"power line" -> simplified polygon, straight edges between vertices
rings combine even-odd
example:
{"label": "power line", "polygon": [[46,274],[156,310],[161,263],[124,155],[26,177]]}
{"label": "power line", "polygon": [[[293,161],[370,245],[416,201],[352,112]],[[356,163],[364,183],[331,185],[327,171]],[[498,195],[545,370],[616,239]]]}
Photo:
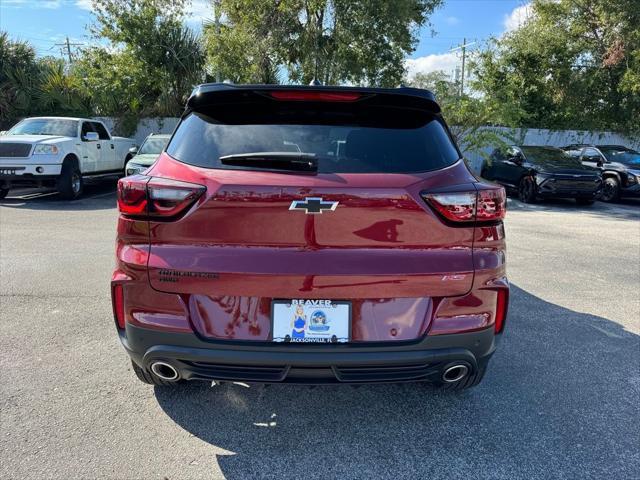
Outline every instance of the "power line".
{"label": "power line", "polygon": [[66,43],[57,43],[53,45],[57,46],[66,47],[69,63],[70,64],[73,62],[71,50],[71,46],[81,46],[85,44],[81,43],[70,43],[69,37],[67,35],[66,39]]}

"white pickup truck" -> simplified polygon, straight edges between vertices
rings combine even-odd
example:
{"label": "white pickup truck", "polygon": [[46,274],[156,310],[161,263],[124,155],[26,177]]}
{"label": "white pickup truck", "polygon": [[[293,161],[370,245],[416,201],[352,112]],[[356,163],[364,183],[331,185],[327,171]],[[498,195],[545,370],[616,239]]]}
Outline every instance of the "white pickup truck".
{"label": "white pickup truck", "polygon": [[135,152],[135,141],[131,139],[111,136],[108,130],[102,122],[90,119],[59,117],[34,117],[22,120],[11,129],[0,136],[0,198],[4,198],[11,188],[48,186],[56,188],[63,198],[74,199],[82,194],[84,179],[90,177],[124,175],[125,165]]}

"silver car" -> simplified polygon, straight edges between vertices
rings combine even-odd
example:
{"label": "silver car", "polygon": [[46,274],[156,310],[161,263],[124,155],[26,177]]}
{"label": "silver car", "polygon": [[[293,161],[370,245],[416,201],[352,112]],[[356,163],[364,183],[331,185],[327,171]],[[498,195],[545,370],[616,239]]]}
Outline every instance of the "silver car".
{"label": "silver car", "polygon": [[150,134],[145,140],[135,155],[126,165],[126,175],[131,175],[138,174],[144,171],[154,163],[157,158],[164,149],[171,135],[161,134]]}

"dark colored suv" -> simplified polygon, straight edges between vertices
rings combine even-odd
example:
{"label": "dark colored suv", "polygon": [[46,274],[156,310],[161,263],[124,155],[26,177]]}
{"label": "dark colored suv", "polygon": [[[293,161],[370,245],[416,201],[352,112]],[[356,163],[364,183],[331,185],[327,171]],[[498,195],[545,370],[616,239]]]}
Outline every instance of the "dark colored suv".
{"label": "dark colored suv", "polygon": [[578,204],[589,205],[593,203],[601,187],[602,180],[600,174],[596,169],[583,165],[576,159],[568,155],[562,150],[554,147],[540,146],[512,146],[506,149],[496,149],[491,155],[489,161],[485,162],[481,171],[481,177],[502,184],[509,191],[517,192],[519,200],[526,203],[531,203],[540,198],[574,198]]}
{"label": "dark colored suv", "polygon": [[580,160],[586,166],[600,170],[603,177],[603,187],[599,199],[608,202],[616,201],[622,197],[640,197],[640,153],[627,147],[616,145],[584,145],[574,144],[563,148],[568,154]]}
{"label": "dark colored suv", "polygon": [[183,380],[262,382],[337,383],[428,381],[456,391],[479,384],[505,325],[509,288],[505,273],[504,188],[481,181],[469,172],[430,92],[410,88],[390,89],[209,85],[198,86],[188,101],[187,107],[164,153],[145,174],[121,179],[118,186],[117,266],[112,279],[112,298],[117,331],[140,380],[164,386]]}

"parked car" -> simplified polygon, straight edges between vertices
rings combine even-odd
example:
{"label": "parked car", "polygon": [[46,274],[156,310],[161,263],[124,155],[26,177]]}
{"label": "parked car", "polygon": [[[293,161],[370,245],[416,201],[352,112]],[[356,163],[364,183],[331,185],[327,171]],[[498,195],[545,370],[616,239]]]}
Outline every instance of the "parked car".
{"label": "parked car", "polygon": [[139,149],[135,148],[131,149],[131,153],[135,155],[126,165],[126,175],[131,175],[141,173],[151,166],[162,152],[166,146],[171,136],[172,135],[156,134],[150,134],[145,140]]}
{"label": "parked car", "polygon": [[430,381],[449,389],[464,389],[479,383],[504,329],[509,291],[505,270],[504,188],[478,180],[466,167],[430,91],[408,88],[390,89],[209,84],[198,87],[188,100],[186,111],[165,151],[145,174],[122,178],[118,186],[117,266],[112,278],[112,296],[116,328],[140,381],[163,386],[182,380],[309,383]]}
{"label": "parked car", "polygon": [[584,165],[601,170],[603,178],[603,187],[599,199],[608,202],[616,201],[622,197],[640,197],[640,153],[627,147],[616,145],[596,145],[573,144],[563,148],[568,154],[579,159]]}
{"label": "parked car", "polygon": [[540,198],[574,198],[578,204],[589,205],[593,203],[602,183],[601,175],[597,170],[583,165],[577,160],[558,148],[545,146],[512,146],[505,149],[500,148],[493,151],[488,162],[482,166],[481,177],[502,184],[508,191],[517,192],[519,200],[529,204]]}
{"label": "parked car", "polygon": [[123,175],[125,163],[133,156],[128,150],[135,145],[135,140],[112,136],[102,122],[90,119],[59,117],[35,117],[24,119],[0,137],[0,198],[4,198],[12,187],[56,187],[63,198],[74,199],[82,194],[84,179],[89,177]]}

